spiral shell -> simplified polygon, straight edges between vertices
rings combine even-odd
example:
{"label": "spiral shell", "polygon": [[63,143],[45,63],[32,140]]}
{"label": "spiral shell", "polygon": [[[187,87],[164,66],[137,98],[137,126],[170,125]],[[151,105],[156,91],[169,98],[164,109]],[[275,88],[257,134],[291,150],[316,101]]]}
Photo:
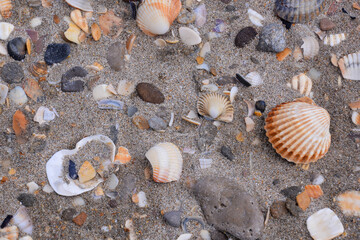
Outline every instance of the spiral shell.
{"label": "spiral shell", "polygon": [[330,146],[331,140],[331,136],[329,131],[330,123],[330,116],[326,110],[318,106],[308,97],[304,97],[291,102],[283,103],[273,108],[266,119],[265,131],[270,142],[278,154],[279,154],[288,161],[300,164],[307,164],[316,161],[324,156],[327,152]]}
{"label": "spiral shell", "polygon": [[231,122],[233,119],[234,110],[233,106],[228,98],[219,94],[215,93],[211,93],[203,95],[199,98],[197,105],[197,109],[200,115],[207,116],[219,121],[227,122]]}
{"label": "spiral shell", "polygon": [[164,143],[159,143],[154,146],[146,152],[145,156],[150,162],[152,166],[153,170],[153,178],[155,182],[165,183],[179,180],[182,170],[183,161],[181,153],[177,146],[171,143],[166,142]]}
{"label": "spiral shell", "polygon": [[145,0],[138,9],[137,14],[137,18],[136,20],[139,27],[144,33],[150,36],[154,36],[164,34],[168,31],[172,23],[176,18],[180,12],[182,4],[180,0]]}
{"label": "spiral shell", "polygon": [[342,74],[343,78],[351,80],[360,80],[360,50],[359,52],[350,54],[345,56],[339,60],[338,64]]}
{"label": "spiral shell", "polygon": [[296,23],[304,23],[312,20],[321,13],[325,6],[325,0],[276,0],[275,5],[275,10],[278,16],[283,19],[289,22]]}

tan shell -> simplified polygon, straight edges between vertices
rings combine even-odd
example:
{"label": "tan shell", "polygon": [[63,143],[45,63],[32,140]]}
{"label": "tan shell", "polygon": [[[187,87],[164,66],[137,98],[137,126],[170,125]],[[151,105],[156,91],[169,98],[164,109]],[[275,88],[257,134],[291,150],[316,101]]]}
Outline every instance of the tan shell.
{"label": "tan shell", "polygon": [[360,80],[360,52],[356,52],[358,53],[353,53],[345,56],[339,60],[338,64],[342,74],[343,78],[351,80]]}
{"label": "tan shell", "polygon": [[304,96],[309,96],[312,88],[312,80],[303,73],[293,77],[290,83],[288,83],[288,86],[295,90],[298,90],[300,93],[306,95]]}
{"label": "tan shell", "polygon": [[0,239],[13,240],[17,240],[19,235],[19,231],[17,227],[15,226],[10,226],[2,229],[0,229]]}
{"label": "tan shell", "polygon": [[231,122],[233,119],[234,110],[233,106],[228,98],[217,93],[211,93],[203,95],[199,98],[197,105],[197,109],[199,113],[199,114],[213,118],[215,120],[226,122]]}
{"label": "tan shell", "polygon": [[85,17],[83,17],[81,11],[77,9],[76,9],[72,11],[70,15],[72,21],[80,28],[84,31],[84,32],[89,33],[89,29],[87,21]]}
{"label": "tan shell", "polygon": [[330,146],[331,140],[331,136],[329,131],[330,123],[330,116],[326,110],[318,106],[308,97],[304,97],[291,102],[283,103],[273,108],[266,119],[266,123],[265,128],[267,137],[277,153],[287,160],[291,162],[302,164],[307,164],[316,161],[324,156],[327,152]]}
{"label": "tan shell", "polygon": [[324,39],[324,44],[326,45],[335,46],[339,44],[343,41],[346,40],[346,35],[343,33],[339,34],[332,34],[328,36],[327,35]]}
{"label": "tan shell", "polygon": [[342,211],[345,215],[351,216],[355,216],[360,217],[360,192],[358,191],[347,191],[347,192],[340,194],[336,199]]}

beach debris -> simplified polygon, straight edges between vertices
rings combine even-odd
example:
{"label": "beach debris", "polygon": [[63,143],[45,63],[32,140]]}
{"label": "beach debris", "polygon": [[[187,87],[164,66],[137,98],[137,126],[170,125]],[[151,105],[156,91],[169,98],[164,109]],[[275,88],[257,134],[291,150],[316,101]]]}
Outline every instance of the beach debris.
{"label": "beach debris", "polygon": [[324,40],[324,44],[326,45],[330,45],[331,47],[335,46],[339,44],[343,41],[346,40],[346,35],[343,33],[339,34],[331,34],[325,37]]}
{"label": "beach debris", "polygon": [[315,32],[317,36],[318,36],[320,40],[324,40],[325,36],[326,38],[326,33],[318,28],[319,27],[314,26],[313,28],[313,32]]}
{"label": "beach debris", "polygon": [[300,61],[303,57],[302,51],[300,47],[298,46],[297,45],[294,49],[293,53],[292,54],[292,55],[295,60],[296,61]]}
{"label": "beach debris", "polygon": [[239,48],[242,48],[253,40],[254,40],[257,34],[258,34],[256,30],[252,27],[246,27],[242,29],[238,32],[238,33],[235,38],[235,46]]}
{"label": "beach debris", "polygon": [[235,157],[230,147],[224,146],[222,146],[221,149],[221,151],[220,151],[222,155],[231,161],[232,161],[236,158]]}
{"label": "beach debris", "polygon": [[232,122],[233,119],[234,109],[229,99],[228,98],[217,93],[208,93],[210,94],[205,94],[200,97],[197,104],[197,109],[200,115],[209,117],[213,119],[225,122]]}
{"label": "beach debris", "polygon": [[101,30],[98,24],[97,23],[93,23],[91,26],[91,34],[93,38],[95,41],[99,41],[101,37]]}
{"label": "beach debris", "polygon": [[276,54],[276,57],[278,61],[283,61],[286,57],[290,55],[292,51],[291,50],[290,48],[285,48],[283,51]]}
{"label": "beach debris", "polygon": [[280,18],[292,23],[303,23],[308,22],[314,19],[322,12],[325,7],[326,1],[322,0],[276,0],[275,5],[275,12]]}
{"label": "beach debris", "polygon": [[70,6],[81,10],[87,12],[93,12],[93,8],[92,8],[90,0],[65,0]]}
{"label": "beach debris", "polygon": [[7,50],[10,57],[17,61],[21,61],[21,60],[25,59],[26,51],[26,40],[20,37],[18,37],[9,41],[7,45]]}
{"label": "beach debris", "polygon": [[198,33],[190,28],[186,27],[180,27],[179,29],[179,33],[181,41],[185,44],[190,46],[199,44],[202,41],[201,38]]}
{"label": "beach debris", "polygon": [[336,55],[332,53],[331,52],[331,56],[330,60],[333,66],[338,67],[338,60]]}
{"label": "beach debris", "polygon": [[19,235],[19,231],[17,226],[11,226],[5,227],[5,226],[0,228],[0,239],[9,240],[17,240]]}
{"label": "beach debris", "polygon": [[293,88],[291,89],[297,90],[302,94],[306,95],[304,96],[309,96],[311,92],[312,86],[312,80],[308,77],[307,77],[305,73],[300,73],[302,74],[297,75],[292,78],[291,82],[288,83],[287,86]]}
{"label": "beach debris", "polygon": [[286,202],[284,201],[276,201],[272,203],[270,209],[271,216],[276,219],[281,219],[286,217],[289,213],[286,207]]}
{"label": "beach debris", "polygon": [[113,96],[113,94],[109,91],[107,89],[108,85],[106,84],[101,84],[94,87],[92,93],[93,97],[96,101],[108,98],[109,97]]}
{"label": "beach debris", "polygon": [[76,207],[84,206],[86,204],[85,200],[81,197],[76,197],[72,200],[72,204],[75,208]]}
{"label": "beach debris", "polygon": [[312,58],[316,56],[319,52],[320,47],[318,41],[313,37],[309,36],[302,39],[304,43],[301,46],[301,47],[303,50],[303,55],[305,60],[311,59]]}
{"label": "beach debris", "polygon": [[124,61],[125,49],[121,43],[120,42],[116,42],[109,46],[108,51],[106,58],[109,65],[111,69],[118,72],[121,71],[124,66],[125,62]]}
{"label": "beach debris", "polygon": [[147,200],[145,192],[141,191],[136,194],[133,194],[132,199],[133,202],[137,204],[140,208],[143,208],[147,206]]}
{"label": "beach debris", "polygon": [[347,191],[341,194],[336,197],[336,200],[342,211],[345,215],[350,216],[354,216],[359,217],[360,215],[360,193],[359,191],[355,191],[351,190],[353,191]]}
{"label": "beach debris", "polygon": [[109,35],[110,31],[116,27],[117,31],[117,35],[121,33],[122,29],[122,24],[123,20],[115,15],[113,11],[109,10],[111,11],[108,11],[104,14],[99,16],[99,24],[100,28],[105,36]]}
{"label": "beach debris", "polygon": [[328,18],[322,18],[321,20],[320,18],[319,26],[322,31],[327,31],[331,30],[336,27],[336,24]]}
{"label": "beach debris", "polygon": [[346,55],[339,60],[338,64],[342,74],[343,78],[351,80],[360,80],[360,51],[358,52]]}
{"label": "beach debris", "polygon": [[264,17],[254,10],[250,8],[249,8],[247,13],[248,13],[249,18],[251,22],[255,25],[259,27],[262,27],[263,26],[262,22],[264,19]]}
{"label": "beach debris", "polygon": [[255,127],[255,122],[249,117],[245,117],[246,131],[248,132],[252,131]]}
{"label": "beach debris", "polygon": [[[318,106],[308,97],[304,97],[291,102],[283,103],[272,109],[265,121],[266,121],[265,130],[270,142],[278,154],[279,154],[288,161],[300,164],[306,164],[317,161],[325,155],[330,147],[331,137],[329,130],[330,124],[330,116],[326,110]],[[293,129],[293,125],[298,127]]]}
{"label": "beach debris", "polygon": [[[22,205],[26,207],[30,207],[34,206],[34,205],[37,201],[35,196],[33,194],[25,193],[21,193],[17,198],[18,201],[21,202]],[[37,184],[36,186],[38,187]]]}
{"label": "beach debris", "polygon": [[70,45],[65,43],[63,44],[57,43],[53,43],[48,45],[44,56],[44,60],[46,63],[46,64],[51,66],[52,65],[55,63],[59,63],[65,60],[70,54]]}
{"label": "beach debris", "polygon": [[84,90],[85,82],[81,80],[70,81],[71,79],[76,78],[83,78],[87,76],[88,72],[83,68],[79,66],[75,66],[70,69],[64,74],[62,75],[61,80],[61,90],[64,92],[79,92]]}
{"label": "beach debris", "polygon": [[119,179],[117,177],[113,172],[109,177],[106,182],[106,188],[110,190],[115,190],[119,183]]}
{"label": "beach debris", "polygon": [[33,230],[33,224],[31,219],[26,210],[26,207],[22,206],[17,210],[17,211],[13,217],[12,220],[13,224],[15,224],[20,230],[21,231],[27,234],[31,235]]}
{"label": "beach debris", "polygon": [[69,22],[69,28],[64,32],[64,36],[65,36],[67,40],[73,42],[77,44],[81,44],[81,43],[84,39],[82,37],[82,33],[83,33],[79,27],[72,22]]}
{"label": "beach debris", "polygon": [[7,40],[10,35],[14,29],[14,25],[11,24],[6,22],[0,22],[0,39],[3,40]]}
{"label": "beach debris", "polygon": [[133,117],[132,121],[135,126],[141,130],[145,130],[150,128],[149,124],[146,118],[140,115],[141,116],[137,116]]}
{"label": "beach debris", "polygon": [[137,83],[136,90],[139,96],[143,101],[156,104],[159,104],[164,102],[165,98],[164,96],[158,88],[154,85],[150,83],[143,82],[138,84]]}
{"label": "beach debris", "polygon": [[42,18],[40,17],[36,17],[30,20],[30,26],[33,28],[35,28],[41,25],[42,23]]}
{"label": "beach debris", "polygon": [[137,238],[133,223],[133,220],[131,219],[127,219],[129,220],[126,220],[124,228],[125,232],[129,232],[129,240],[137,240]]}
{"label": "beach debris", "polygon": [[344,228],[339,218],[338,217],[331,209],[327,208],[323,208],[312,215],[307,219],[307,228],[310,233],[311,237],[315,240],[330,239],[332,239],[340,235],[344,232]]}
{"label": "beach debris", "polygon": [[324,176],[320,174],[314,174],[313,176],[312,174],[311,181],[313,185],[318,185],[322,184],[325,180]]}
{"label": "beach debris", "polygon": [[198,27],[202,27],[206,22],[207,13],[205,4],[200,4],[199,6],[194,9],[195,17],[195,25]]}
{"label": "beach debris", "polygon": [[24,82],[23,87],[23,88],[26,94],[34,101],[40,103],[38,102],[42,102],[45,100],[45,96],[37,81],[33,79],[29,78]]}
{"label": "beach debris", "polygon": [[360,100],[357,101],[353,102],[352,102],[348,104],[351,110],[355,110],[360,109]]}
{"label": "beach debris", "polygon": [[15,83],[19,83],[23,80],[24,76],[24,72],[21,66],[21,65],[16,62],[10,62],[4,64],[1,70],[1,77],[6,83],[10,84]]}
{"label": "beach debris", "polygon": [[12,10],[13,6],[12,5],[11,0],[0,0],[0,10],[2,17],[6,19],[6,18],[10,18],[12,15]]}
{"label": "beach debris", "polygon": [[352,122],[358,126],[360,125],[360,114],[359,113],[354,111],[352,114]]}
{"label": "beach debris", "polygon": [[136,37],[136,35],[132,34],[131,34],[127,40],[126,45],[126,49],[128,54],[132,54],[131,53]]}
{"label": "beach debris", "polygon": [[248,73],[245,77],[245,80],[252,86],[258,86],[263,84],[264,83],[262,77],[261,79],[261,75],[257,72],[252,72]]}
{"label": "beach debris", "polygon": [[145,155],[150,162],[152,166],[153,170],[153,180],[156,182],[165,183],[179,180],[181,175],[183,162],[182,156],[180,151],[177,146],[172,143],[164,142],[166,143],[159,143],[154,146],[147,151]]}
{"label": "beach debris", "polygon": [[229,98],[231,103],[233,103],[238,92],[238,87],[232,87],[231,89]]}
{"label": "beach debris", "polygon": [[261,33],[260,33],[258,45],[256,47],[257,50],[265,52],[282,52],[285,48],[286,46],[285,29],[282,25],[274,23],[272,23],[264,26]]}
{"label": "beach debris", "polygon": [[81,226],[84,224],[87,218],[87,214],[84,212],[80,212],[76,217],[72,219],[72,220],[76,225]]}
{"label": "beach debris", "polygon": [[0,84],[0,104],[4,104],[8,93],[8,87],[6,85],[2,84]]}
{"label": "beach debris", "polygon": [[219,32],[220,33],[223,32],[226,28],[226,24],[223,20],[219,19],[216,19],[215,22],[215,26],[212,31],[214,31],[209,33],[208,34],[212,33],[216,35],[216,36],[220,36]]}
{"label": "beach debris", "polygon": [[214,159],[206,158],[200,158],[199,160],[200,164],[200,168],[203,169],[210,168],[212,164],[213,160]]}
{"label": "beach debris", "polygon": [[187,7],[183,7],[180,12],[177,18],[177,21],[182,24],[189,24],[194,22],[196,18],[196,16],[193,10],[192,9]]}
{"label": "beach debris", "polygon": [[160,38],[159,38],[154,41],[155,45],[159,47],[160,48],[164,48],[166,45],[166,41]]}
{"label": "beach debris", "polygon": [[19,106],[21,106],[25,104],[28,100],[28,99],[24,90],[19,86],[17,86],[11,90],[10,91],[8,95],[10,101]]}
{"label": "beach debris", "polygon": [[89,33],[89,29],[88,24],[86,18],[82,16],[82,14],[80,10],[76,9],[77,10],[73,10],[70,14],[71,19],[80,29],[86,33]]}
{"label": "beach debris", "polygon": [[205,58],[206,54],[210,53],[211,51],[211,49],[210,42],[206,42],[202,47],[199,54],[199,57]]}
{"label": "beach debris", "polygon": [[305,191],[306,191],[309,197],[316,199],[323,195],[323,192],[320,186],[321,185],[306,185],[305,187]]}
{"label": "beach debris", "polygon": [[36,191],[40,188],[39,185],[32,181],[32,182],[27,183],[26,186],[28,187],[28,191],[30,194],[34,194],[35,192]]}
{"label": "beach debris", "polygon": [[190,240],[192,238],[193,234],[189,233],[184,233],[186,234],[182,234],[175,240]]}
{"label": "beach debris", "polygon": [[150,128],[151,128],[155,131],[162,132],[167,128],[167,123],[161,118],[156,116],[151,118],[148,121]]}
{"label": "beach debris", "polygon": [[125,164],[129,162],[130,162],[131,158],[131,154],[130,156],[128,149],[124,147],[120,146],[118,149],[118,151],[116,155],[115,156],[114,163],[117,164]]}
{"label": "beach debris", "polygon": [[299,207],[304,211],[310,206],[311,200],[307,192],[308,191],[305,191],[303,192],[298,195],[297,194],[296,200]]}
{"label": "beach debris", "polygon": [[[260,100],[259,100],[255,102],[255,109],[261,112],[262,113],[265,111],[266,107],[266,103],[264,101]],[[251,113],[250,117],[252,115]]]}

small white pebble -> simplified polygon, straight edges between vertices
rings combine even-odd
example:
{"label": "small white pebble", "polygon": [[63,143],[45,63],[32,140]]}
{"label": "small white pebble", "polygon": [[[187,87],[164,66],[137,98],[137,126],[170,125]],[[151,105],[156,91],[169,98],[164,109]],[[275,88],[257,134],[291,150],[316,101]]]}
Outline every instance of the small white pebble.
{"label": "small white pebble", "polygon": [[147,200],[145,192],[141,191],[137,194],[138,198],[139,202],[138,201],[138,206],[142,208],[146,206],[147,204]]}
{"label": "small white pebble", "polygon": [[47,193],[51,193],[54,192],[53,188],[48,184],[47,184],[43,187],[43,191]]}
{"label": "small white pebble", "polygon": [[35,28],[41,25],[42,21],[42,18],[40,17],[37,17],[33,18],[30,22],[30,26],[33,28]]}
{"label": "small white pebble", "polygon": [[29,193],[33,194],[35,191],[39,189],[39,185],[38,185],[34,182],[30,182],[26,184],[28,188]]}
{"label": "small white pebble", "polygon": [[325,180],[325,179],[322,175],[318,175],[312,180],[312,184],[317,185],[318,185],[322,184]]}
{"label": "small white pebble", "polygon": [[85,200],[81,197],[77,197],[73,199],[72,202],[73,206],[75,207],[80,206],[84,206],[85,204]]}

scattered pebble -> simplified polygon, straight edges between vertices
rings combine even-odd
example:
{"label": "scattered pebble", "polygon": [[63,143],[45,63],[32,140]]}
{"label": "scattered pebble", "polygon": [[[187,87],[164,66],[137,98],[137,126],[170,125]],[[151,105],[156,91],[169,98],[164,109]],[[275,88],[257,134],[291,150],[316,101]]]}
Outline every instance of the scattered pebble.
{"label": "scattered pebble", "polygon": [[238,32],[238,33],[235,38],[235,46],[241,48],[242,48],[253,40],[254,40],[257,34],[258,34],[256,30],[252,27],[246,27],[242,29]]}
{"label": "scattered pebble", "polygon": [[81,226],[84,224],[87,218],[87,214],[84,212],[82,212],[73,219],[72,220],[76,225]]}
{"label": "scattered pebble", "polygon": [[222,146],[221,149],[221,154],[225,157],[232,161],[233,161],[235,157],[234,156],[234,155],[229,147],[225,146]]}
{"label": "scattered pebble", "polygon": [[167,124],[162,118],[158,117],[153,117],[148,120],[148,121],[150,128],[151,128],[156,131],[161,131],[166,129],[167,125]]}
{"label": "scattered pebble", "polygon": [[77,212],[76,209],[72,208],[68,208],[64,210],[61,215],[61,219],[65,221],[71,221],[73,219]]}
{"label": "scattered pebble", "polygon": [[165,222],[169,225],[173,227],[175,227],[179,228],[181,224],[181,217],[182,211],[180,210],[176,211],[173,211],[167,212],[163,215]]}
{"label": "scattered pebble", "polygon": [[71,49],[69,44],[63,43],[65,44],[56,43],[52,43],[47,46],[44,56],[44,61],[45,61],[47,65],[52,65],[55,63],[59,63],[65,60],[70,54]]}
{"label": "scattered pebble", "polygon": [[117,43],[113,43],[108,49],[107,57],[106,58],[109,65],[113,70],[118,72],[121,71],[124,66],[125,62],[124,59],[125,51],[125,47],[119,42],[115,42]]}
{"label": "scattered pebble", "polygon": [[296,201],[296,196],[302,191],[301,188],[302,187],[296,186],[292,186],[281,190],[280,193],[294,201]]}
{"label": "scattered pebble", "polygon": [[33,181],[26,184],[26,185],[28,188],[28,192],[31,194],[35,193],[35,191],[36,191],[40,188],[39,185],[38,185],[34,182]]}
{"label": "scattered pebble", "polygon": [[164,96],[158,88],[154,85],[150,83],[148,83],[142,82],[144,83],[139,83],[136,87],[137,92],[139,96],[143,101],[156,104],[159,104],[164,102],[165,98]]}
{"label": "scattered pebble", "polygon": [[286,46],[285,29],[282,25],[274,23],[272,23],[264,26],[261,33],[260,32],[260,37],[259,42],[256,48],[257,50],[267,52],[282,52],[285,48]]}
{"label": "scattered pebble", "polygon": [[322,18],[319,23],[320,29],[323,31],[327,31],[331,30],[336,27],[336,24],[333,22],[328,18]]}
{"label": "scattered pebble", "polygon": [[138,110],[138,108],[134,106],[129,106],[127,109],[127,115],[128,117],[132,117]]}
{"label": "scattered pebble", "polygon": [[21,66],[16,62],[5,63],[1,70],[1,77],[5,82],[10,84],[15,83],[19,83],[23,80],[24,76],[24,72]]}
{"label": "scattered pebble", "polygon": [[145,130],[150,128],[149,124],[145,117],[141,116],[137,116],[133,117],[132,121],[135,126],[141,130]]}
{"label": "scattered pebble", "polygon": [[228,12],[232,12],[236,10],[236,7],[232,5],[227,5],[225,8],[226,11]]}
{"label": "scattered pebble", "polygon": [[109,200],[109,203],[108,203],[111,208],[116,208],[118,205],[117,200],[113,199]]}
{"label": "scattered pebble", "polygon": [[296,202],[292,200],[289,198],[287,198],[286,201],[286,207],[291,214],[296,217],[300,216],[300,215],[302,212],[301,208],[298,206],[297,206]]}
{"label": "scattered pebble", "polygon": [[25,59],[26,51],[26,40],[20,37],[18,37],[9,41],[7,45],[7,50],[10,57],[17,61],[21,61],[21,60]]}
{"label": "scattered pebble", "polygon": [[11,102],[15,103],[15,104],[20,106],[24,104],[28,101],[28,99],[22,87],[16,86],[14,89],[10,90],[9,95],[8,95]]}
{"label": "scattered pebble", "polygon": [[32,194],[25,193],[21,193],[17,198],[17,200],[21,202],[21,204],[25,206],[26,207],[33,207],[36,202],[37,202],[36,197]]}
{"label": "scattered pebble", "polygon": [[81,80],[77,80],[71,81],[70,80],[74,78],[83,78],[87,76],[88,72],[83,68],[79,66],[75,66],[62,75],[61,82],[61,90],[64,92],[79,92],[84,90],[85,82]]}
{"label": "scattered pebble", "polygon": [[276,201],[274,202],[273,202],[270,208],[271,216],[275,218],[276,219],[280,219],[284,218],[288,215],[288,211],[286,207],[286,202],[284,201]]}

